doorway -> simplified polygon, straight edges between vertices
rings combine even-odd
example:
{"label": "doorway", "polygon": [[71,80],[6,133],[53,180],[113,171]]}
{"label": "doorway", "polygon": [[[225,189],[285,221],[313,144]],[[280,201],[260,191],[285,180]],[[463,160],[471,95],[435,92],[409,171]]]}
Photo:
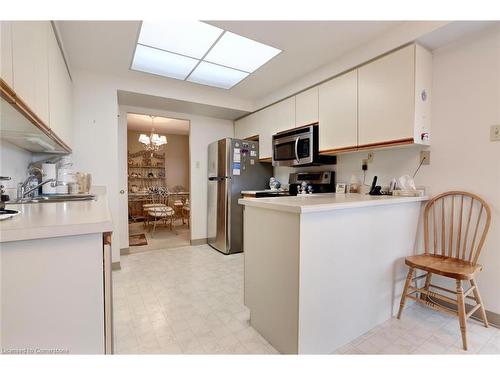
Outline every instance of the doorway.
{"label": "doorway", "polygon": [[189,133],[190,121],[139,113],[127,113],[127,173],[128,207],[129,251],[131,253],[186,246],[190,245],[190,194]]}

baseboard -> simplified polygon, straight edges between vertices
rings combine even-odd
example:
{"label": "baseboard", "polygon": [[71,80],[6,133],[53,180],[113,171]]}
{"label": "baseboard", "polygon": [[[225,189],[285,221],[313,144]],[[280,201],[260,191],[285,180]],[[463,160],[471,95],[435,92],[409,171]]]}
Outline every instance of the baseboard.
{"label": "baseboard", "polygon": [[207,244],[207,238],[202,238],[200,239],[195,239],[190,241],[191,245],[192,246],[196,246],[200,245]]}
{"label": "baseboard", "polygon": [[130,254],[130,248],[126,247],[128,248],[121,248],[120,251],[120,255],[126,255]]}
{"label": "baseboard", "polygon": [[112,265],[112,270],[120,270],[121,268],[120,262],[119,261],[117,262],[113,262]]}

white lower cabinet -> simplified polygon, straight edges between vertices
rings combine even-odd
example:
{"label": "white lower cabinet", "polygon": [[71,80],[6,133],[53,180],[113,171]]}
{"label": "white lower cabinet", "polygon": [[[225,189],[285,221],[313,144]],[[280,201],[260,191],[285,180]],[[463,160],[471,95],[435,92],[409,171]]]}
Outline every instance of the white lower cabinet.
{"label": "white lower cabinet", "polygon": [[47,353],[89,354],[105,354],[107,341],[112,323],[106,312],[106,302],[111,303],[110,295],[106,296],[105,292],[110,292],[109,270],[104,268],[111,249],[104,247],[102,232],[90,234],[8,242],[2,243],[0,248],[2,281],[0,294],[2,310],[1,345],[4,351],[24,349],[37,354],[42,350],[56,351]]}
{"label": "white lower cabinet", "polygon": [[319,86],[319,151],[329,151],[358,146],[357,145],[357,69],[335,78]]}

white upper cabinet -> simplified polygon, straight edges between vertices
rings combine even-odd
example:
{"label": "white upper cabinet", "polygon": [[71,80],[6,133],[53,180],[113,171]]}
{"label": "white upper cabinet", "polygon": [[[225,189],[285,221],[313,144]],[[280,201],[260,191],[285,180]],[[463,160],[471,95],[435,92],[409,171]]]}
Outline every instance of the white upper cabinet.
{"label": "white upper cabinet", "polygon": [[12,22],[8,21],[0,21],[0,76],[8,85],[12,87],[13,74],[12,59]]}
{"label": "white upper cabinet", "polygon": [[49,123],[51,131],[55,133],[64,143],[71,147],[72,99],[72,89],[70,77],[56,38],[52,31],[49,38],[49,97],[50,119]]}
{"label": "white upper cabinet", "polygon": [[258,134],[260,143],[260,159],[270,158],[272,154],[272,135],[280,131],[317,122],[319,122],[319,150],[328,153],[355,151],[359,148],[373,148],[404,144],[429,144],[431,111],[432,54],[419,45],[413,44],[388,54],[312,88],[241,119],[235,123],[235,136],[239,138],[247,138]]}
{"label": "white upper cabinet", "polygon": [[259,159],[266,159],[271,158],[272,154],[272,135],[280,131],[294,128],[295,124],[295,96],[294,97],[284,100],[264,109],[251,114],[235,122],[235,137],[242,139],[257,136],[259,137]]}
{"label": "white upper cabinet", "polygon": [[[0,26],[0,44],[1,59],[0,72],[2,80],[14,91],[10,94],[20,99],[14,105],[23,112],[25,117],[57,144],[56,149],[68,151],[66,146],[70,146],[71,142],[72,106],[72,85],[70,76],[50,21],[1,21]],[[28,145],[22,147],[29,149]],[[50,148],[44,151],[50,152]],[[34,151],[39,151],[36,147]]]}
{"label": "white upper cabinet", "polygon": [[50,22],[46,21],[17,21],[12,23],[12,52],[13,72],[12,87],[16,93],[25,103],[44,123],[48,124],[49,116],[48,87],[48,35]]}
{"label": "white upper cabinet", "polygon": [[235,121],[235,138],[239,139],[243,139],[250,138],[255,136],[259,136],[259,131],[258,124],[256,120],[257,116],[255,114],[251,114],[239,120]]}
{"label": "white upper cabinet", "polygon": [[319,151],[333,151],[344,148],[351,148],[357,146],[357,69],[349,72],[324,83],[319,86]]}
{"label": "white upper cabinet", "polygon": [[261,111],[258,120],[260,129],[259,136],[259,148],[260,152],[259,159],[267,159],[272,157],[272,135],[281,131],[290,129],[295,127],[295,96],[277,103]]}
{"label": "white upper cabinet", "polygon": [[318,87],[316,86],[301,93],[296,95],[295,100],[296,100],[295,117],[295,124],[297,127],[314,123],[318,122],[319,117],[318,110]]}
{"label": "white upper cabinet", "polygon": [[358,69],[359,97],[359,114],[358,125],[360,146],[364,145],[414,139],[414,98],[415,92],[414,88],[415,72],[415,45],[410,45],[363,66]]}

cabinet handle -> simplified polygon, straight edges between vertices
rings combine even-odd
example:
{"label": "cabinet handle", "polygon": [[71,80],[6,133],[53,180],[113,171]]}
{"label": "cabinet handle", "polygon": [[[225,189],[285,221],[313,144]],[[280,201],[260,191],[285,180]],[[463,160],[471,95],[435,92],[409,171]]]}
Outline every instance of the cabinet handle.
{"label": "cabinet handle", "polygon": [[120,190],[120,194],[123,194],[121,195],[125,194],[125,192],[122,188],[122,190]]}

